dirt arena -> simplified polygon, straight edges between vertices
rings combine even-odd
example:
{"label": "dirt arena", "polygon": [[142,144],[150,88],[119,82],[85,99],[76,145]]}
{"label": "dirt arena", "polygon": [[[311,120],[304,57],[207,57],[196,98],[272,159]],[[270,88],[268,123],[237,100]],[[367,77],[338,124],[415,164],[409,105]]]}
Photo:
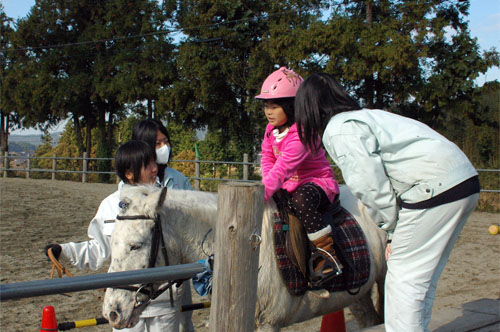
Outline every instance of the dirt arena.
{"label": "dirt arena", "polygon": [[[44,246],[49,243],[58,243],[87,240],[87,229],[89,222],[94,215],[101,200],[117,189],[116,185],[94,184],[86,184],[64,181],[32,180],[9,178],[0,180],[0,276],[1,284],[45,279],[49,278],[50,266],[43,253]],[[436,310],[483,298],[500,298],[500,235],[493,236],[488,233],[488,226],[500,223],[500,214],[475,212],[466,225],[453,251],[449,262],[444,271],[438,286],[434,308]],[[69,294],[70,296],[58,295],[3,301],[0,305],[0,331],[39,331],[42,308],[47,305],[54,306],[58,322],[87,319],[101,316],[101,299],[103,294],[97,290]],[[291,326],[282,330],[288,332],[319,332],[321,323],[321,317]],[[193,320],[197,332],[208,332],[209,309],[194,311]],[[348,310],[346,310],[347,331],[355,331],[357,327]],[[110,331],[108,326],[83,328],[81,332]],[[83,272],[70,267],[71,272],[78,275],[96,272]],[[193,298],[194,303],[204,300],[195,294]],[[98,272],[106,272],[105,268]]]}

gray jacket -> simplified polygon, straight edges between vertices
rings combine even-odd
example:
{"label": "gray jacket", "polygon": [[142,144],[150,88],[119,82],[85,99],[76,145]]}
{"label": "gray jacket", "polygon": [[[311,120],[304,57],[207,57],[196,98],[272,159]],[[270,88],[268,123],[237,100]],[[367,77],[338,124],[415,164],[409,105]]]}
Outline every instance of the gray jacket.
{"label": "gray jacket", "polygon": [[344,112],[336,115],[330,119],[323,136],[323,142],[327,151],[341,170],[346,184],[356,197],[360,199],[368,209],[374,221],[383,229],[390,231],[396,227],[399,209],[399,201],[414,203],[424,201],[436,196],[470,178],[478,174],[463,152],[453,143],[426,125],[415,120],[384,111],[363,109],[358,111]]}

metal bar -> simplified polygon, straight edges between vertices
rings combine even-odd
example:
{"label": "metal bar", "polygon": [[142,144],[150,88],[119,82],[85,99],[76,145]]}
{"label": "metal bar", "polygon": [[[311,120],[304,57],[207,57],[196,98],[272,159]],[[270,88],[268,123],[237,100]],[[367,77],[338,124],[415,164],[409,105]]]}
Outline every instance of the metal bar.
{"label": "metal bar", "polygon": [[208,164],[221,164],[240,165],[249,165],[260,166],[260,164],[259,163],[251,162],[244,162],[246,161],[241,162],[223,161],[218,161],[198,160],[200,161],[194,160],[172,160],[168,162],[174,163],[185,162],[195,163],[196,162]]}
{"label": "metal bar", "polygon": [[72,292],[136,284],[151,282],[173,280],[190,278],[196,274],[205,271],[204,266],[200,263],[187,264],[138,270],[121,272],[116,272],[57,279],[41,280],[25,282],[4,284],[0,285],[0,301],[23,298]]}
{"label": "metal bar", "polygon": [[254,183],[259,183],[262,181],[258,180],[245,180],[239,179],[221,178],[213,178],[195,177],[187,177],[188,179],[199,180],[215,181],[228,182],[235,182]]}
{"label": "metal bar", "polygon": [[[114,160],[111,158],[90,158],[68,157],[42,157],[20,156],[12,156],[7,154],[2,156],[4,163],[1,163],[0,168],[0,175],[3,171],[3,176],[6,177],[8,172],[24,172],[28,173],[37,172],[42,173],[46,172],[59,173],[82,174],[82,177],[88,174],[105,174],[114,175],[115,173],[111,171],[106,171],[102,172],[98,171],[78,170],[58,170],[31,168],[10,168],[5,163],[8,159],[39,159],[82,160],[86,161],[107,160]],[[261,181],[255,180],[245,180],[245,173],[243,176],[243,180],[239,179],[225,179],[205,177],[200,177],[200,164],[215,164],[238,165],[243,165],[245,169],[249,166],[259,166],[259,163],[253,162],[210,161],[196,160],[172,160],[171,163],[182,162],[196,163],[195,164],[196,171],[195,176],[188,177],[189,180],[194,180],[196,189],[199,189],[200,183],[202,181],[215,181],[224,182],[231,181],[252,183]],[[487,173],[499,173],[500,169],[477,169],[481,176]],[[481,192],[490,193],[500,193],[500,189],[482,189]],[[336,164],[331,164],[331,168],[338,168]]]}
{"label": "metal bar", "polygon": [[[19,172],[25,172],[29,171],[31,172],[48,173],[53,173],[54,171],[55,170],[49,169],[45,169],[29,168],[31,169],[23,168],[12,168],[8,169],[0,168],[0,171]],[[113,175],[117,173],[110,171],[90,171],[84,172],[86,171],[70,170],[57,170],[54,172],[59,173],[66,173],[85,174],[83,173],[92,174],[108,174]]]}

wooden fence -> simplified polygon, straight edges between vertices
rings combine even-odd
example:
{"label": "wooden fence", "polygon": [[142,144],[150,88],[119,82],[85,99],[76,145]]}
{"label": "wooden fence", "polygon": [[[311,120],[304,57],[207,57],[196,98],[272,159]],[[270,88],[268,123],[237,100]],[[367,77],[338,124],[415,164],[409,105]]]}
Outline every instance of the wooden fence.
{"label": "wooden fence", "polygon": [[[88,163],[101,160],[113,161],[113,158],[89,158],[86,153],[81,157],[58,157],[55,155],[51,157],[38,157],[18,155],[13,155],[5,153],[1,164],[0,173],[3,173],[3,177],[7,177],[8,172],[24,172],[27,179],[31,178],[31,173],[35,172],[50,173],[52,181],[57,179],[57,174],[66,173],[81,174],[81,182],[88,182],[88,175],[93,174],[105,174],[114,175],[115,171],[99,171],[90,169]],[[194,180],[194,189],[199,190],[201,181],[215,181],[224,182],[228,181],[239,182],[260,182],[260,179],[249,179],[249,167],[260,167],[260,163],[256,161],[250,163],[248,154],[243,154],[243,162],[215,161],[200,160],[197,158],[194,160],[172,160],[171,163],[194,163],[195,167],[195,176],[188,176],[188,179]],[[500,193],[500,169],[477,169],[480,175],[480,179],[482,186],[481,192],[487,192]],[[215,177],[201,177],[200,166],[203,164],[211,164],[215,170],[215,165],[228,165],[228,171],[227,178]],[[72,170],[61,169],[57,169],[58,160],[70,160],[81,161],[81,168]],[[32,160],[51,160],[52,167],[48,169],[32,168]],[[241,178],[231,178],[231,168],[241,166],[243,169]],[[16,166],[11,165],[11,161],[22,161]],[[331,167],[337,168],[336,164]],[[117,183],[119,181],[117,176]]]}
{"label": "wooden fence", "polygon": [[[33,172],[50,173],[52,180],[57,180],[57,174],[68,173],[81,174],[81,181],[84,183],[88,182],[88,175],[93,174],[104,174],[115,175],[115,171],[98,171],[89,169],[89,163],[100,160],[113,161],[113,158],[89,158],[86,151],[82,157],[59,157],[55,155],[51,157],[35,157],[28,155],[12,155],[6,152],[2,158],[3,160],[1,164],[0,172],[3,173],[3,178],[7,177],[9,172],[24,172],[27,180]],[[261,182],[258,180],[253,180],[249,179],[249,166],[261,166],[257,163],[248,161],[248,154],[243,154],[243,162],[215,161],[208,161],[196,159],[194,160],[172,160],[171,163],[195,163],[195,175],[187,178],[194,181],[194,188],[199,190],[201,180],[211,181],[254,182]],[[239,166],[243,166],[242,179],[237,179],[231,178],[201,177],[200,168],[200,164],[212,164],[214,168],[217,164],[228,165],[234,167]],[[62,160],[67,161],[81,161],[81,169],[76,169],[70,170],[57,168],[58,162]],[[50,169],[46,168],[32,168],[33,160],[51,160],[52,167]],[[11,165],[13,160],[18,165]],[[231,175],[230,168],[229,169],[229,176]]]}

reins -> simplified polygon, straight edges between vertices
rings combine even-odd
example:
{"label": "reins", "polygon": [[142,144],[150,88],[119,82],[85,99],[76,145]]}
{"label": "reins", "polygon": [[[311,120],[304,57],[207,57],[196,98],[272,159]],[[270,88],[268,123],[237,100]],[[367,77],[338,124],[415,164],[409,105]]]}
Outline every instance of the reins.
{"label": "reins", "polygon": [[73,275],[56,259],[52,251],[52,248],[49,248],[47,252],[49,258],[52,263],[51,273],[50,274],[50,278],[53,279],[55,271],[57,270],[57,271],[59,278],[62,278],[62,275],[65,274],[69,277],[72,277]]}
{"label": "reins", "polygon": [[[152,238],[151,251],[148,268],[154,267],[156,262],[159,250],[161,245],[161,251],[164,258],[165,267],[169,265],[168,255],[161,225],[161,221],[158,214],[153,218],[145,215],[127,216],[116,216],[117,220],[154,220],[154,228]],[[139,306],[149,302],[155,299],[167,290],[170,290],[170,298],[171,306],[174,307],[173,298],[173,294],[171,287],[175,284],[178,286],[187,279],[168,281],[164,286],[160,287],[156,290],[154,288],[153,283],[143,284],[138,287],[134,286],[124,286],[114,287],[112,288],[126,290],[136,292],[135,299],[136,305]],[[139,293],[147,296],[148,300],[145,302],[140,301],[137,296]]]}
{"label": "reins", "polygon": [[[58,277],[62,278],[63,274],[65,274],[69,277],[73,277],[73,274],[68,271],[65,266],[60,263],[54,255],[52,251],[52,247],[47,250],[47,254],[49,258],[49,259],[52,263],[52,266],[50,275],[50,279],[54,279],[55,271],[57,271]],[[68,297],[71,297],[71,295],[65,293],[60,294]]]}

